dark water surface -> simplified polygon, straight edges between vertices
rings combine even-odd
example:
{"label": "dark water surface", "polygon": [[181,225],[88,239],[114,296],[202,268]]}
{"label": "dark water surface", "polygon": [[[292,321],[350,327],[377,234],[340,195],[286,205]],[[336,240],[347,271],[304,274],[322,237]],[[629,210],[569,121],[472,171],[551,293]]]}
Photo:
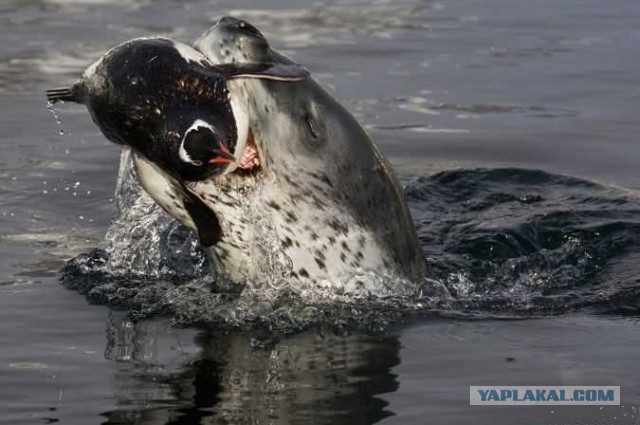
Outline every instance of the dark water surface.
{"label": "dark water surface", "polygon": [[[0,172],[0,423],[14,424],[372,423],[451,424],[640,423],[640,183],[637,115],[640,98],[640,4],[635,0],[573,0],[401,1],[271,2],[195,1],[5,0],[0,6],[0,102],[2,109]],[[372,333],[341,326],[339,333],[320,327],[279,339],[256,329],[229,332],[171,328],[168,318],[132,322],[127,314],[87,303],[84,297],[61,286],[59,271],[67,260],[101,245],[115,209],[113,198],[119,151],[104,139],[81,106],[58,107],[59,125],[45,106],[44,89],[69,84],[104,50],[131,37],[154,34],[190,41],[209,26],[215,16],[229,13],[248,19],[265,32],[272,44],[308,66],[365,124],[402,177],[434,279],[451,295],[403,318],[402,323],[370,322],[387,330]],[[622,407],[469,407],[469,385],[518,385],[621,385]],[[107,284],[96,279],[92,301],[101,301]],[[117,300],[132,306],[123,294]]]}

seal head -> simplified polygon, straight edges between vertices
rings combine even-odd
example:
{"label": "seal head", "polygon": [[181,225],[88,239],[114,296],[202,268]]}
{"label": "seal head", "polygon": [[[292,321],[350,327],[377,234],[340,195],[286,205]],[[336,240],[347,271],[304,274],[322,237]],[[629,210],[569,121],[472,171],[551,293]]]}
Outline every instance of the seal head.
{"label": "seal head", "polygon": [[[391,166],[356,119],[325,89],[311,77],[288,85],[268,80],[230,79],[227,85],[232,98],[244,110],[249,122],[249,141],[255,146],[261,171],[255,178],[242,178],[234,173],[189,185],[189,189],[221,218],[223,237],[212,249],[235,279],[260,279],[263,275],[285,274],[285,281],[330,282],[335,288],[346,282],[364,282],[367,274],[405,279],[420,283],[426,274],[425,261],[403,193]],[[194,42],[194,46],[212,62],[242,64],[259,60],[266,61],[274,68],[292,66],[296,62],[271,48],[263,36],[248,23],[239,19],[224,17]],[[241,188],[243,196],[235,196],[227,188]],[[264,246],[269,246],[272,253],[264,253]],[[261,257],[264,265],[255,265]]]}

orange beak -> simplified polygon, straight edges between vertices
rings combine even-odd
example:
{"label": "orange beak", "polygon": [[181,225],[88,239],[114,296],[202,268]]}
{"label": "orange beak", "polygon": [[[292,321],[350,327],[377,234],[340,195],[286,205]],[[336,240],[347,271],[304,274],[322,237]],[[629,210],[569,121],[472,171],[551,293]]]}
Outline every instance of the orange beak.
{"label": "orange beak", "polygon": [[236,161],[235,157],[230,153],[228,149],[221,140],[218,144],[218,149],[213,151],[214,156],[208,161],[211,164],[227,164]]}

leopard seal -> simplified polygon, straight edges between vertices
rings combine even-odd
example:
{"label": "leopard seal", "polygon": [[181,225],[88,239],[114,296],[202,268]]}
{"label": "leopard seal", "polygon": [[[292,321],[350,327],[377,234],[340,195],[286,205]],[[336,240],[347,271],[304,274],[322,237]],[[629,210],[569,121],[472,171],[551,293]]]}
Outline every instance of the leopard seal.
{"label": "leopard seal", "polygon": [[[368,272],[381,276],[392,276],[415,282],[423,279],[426,271],[425,262],[402,190],[389,163],[354,117],[326,90],[311,77],[302,81],[286,84],[265,80],[247,79],[228,81],[229,90],[244,107],[249,118],[249,132],[257,149],[263,175],[254,180],[232,175],[195,183],[191,188],[226,224],[230,234],[237,236],[212,247],[221,260],[226,260],[235,278],[259,279],[263,270],[243,267],[259,258],[269,259],[261,240],[269,241],[271,252],[283,253],[286,263],[280,269],[288,279],[333,283],[348,280]],[[263,35],[247,21],[225,16],[193,43],[212,63],[263,63],[294,64],[292,60],[272,49]],[[265,229],[267,236],[256,237],[256,228]],[[233,191],[225,190],[231,187],[239,188]]]}
{"label": "leopard seal", "polygon": [[[325,89],[311,77],[293,81],[271,78],[236,78],[225,80],[237,127],[238,146],[243,146],[234,167],[193,180],[183,179],[160,161],[135,153],[123,156],[122,171],[134,166],[145,190],[170,214],[199,235],[211,233],[211,225],[218,236],[213,240],[200,240],[206,247],[221,277],[231,281],[279,287],[323,289],[330,291],[359,291],[362,286],[368,294],[389,293],[377,289],[422,283],[426,272],[425,261],[403,193],[391,166],[356,119]],[[265,64],[274,69],[296,67],[294,61],[272,49],[263,35],[247,21],[224,16],[192,44],[212,64],[244,67]],[[157,201],[167,198],[163,193],[180,194],[169,198],[178,206],[168,207]],[[196,209],[185,205],[185,200],[198,204]],[[379,286],[371,281],[386,283]]]}

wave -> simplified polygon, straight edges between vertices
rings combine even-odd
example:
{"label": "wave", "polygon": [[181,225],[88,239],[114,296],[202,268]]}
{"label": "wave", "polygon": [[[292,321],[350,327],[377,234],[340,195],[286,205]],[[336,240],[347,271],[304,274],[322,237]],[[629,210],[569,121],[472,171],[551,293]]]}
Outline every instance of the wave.
{"label": "wave", "polygon": [[304,297],[293,291],[281,290],[269,297],[255,290],[240,291],[216,286],[209,261],[188,230],[164,215],[141,190],[122,174],[132,170],[122,169],[119,181],[118,198],[119,215],[107,234],[106,248],[80,255],[67,263],[61,274],[63,284],[86,295],[91,302],[128,310],[132,319],[168,314],[177,325],[231,328],[263,328],[278,332],[295,332],[311,326],[329,326],[333,328],[374,330],[415,317],[441,316],[471,319],[532,317],[580,311],[613,314],[639,314],[640,308],[640,197],[632,191],[536,170],[505,168],[448,171],[429,176],[416,177],[407,183],[405,190],[429,268],[421,293],[374,298],[341,299],[330,303]]}

